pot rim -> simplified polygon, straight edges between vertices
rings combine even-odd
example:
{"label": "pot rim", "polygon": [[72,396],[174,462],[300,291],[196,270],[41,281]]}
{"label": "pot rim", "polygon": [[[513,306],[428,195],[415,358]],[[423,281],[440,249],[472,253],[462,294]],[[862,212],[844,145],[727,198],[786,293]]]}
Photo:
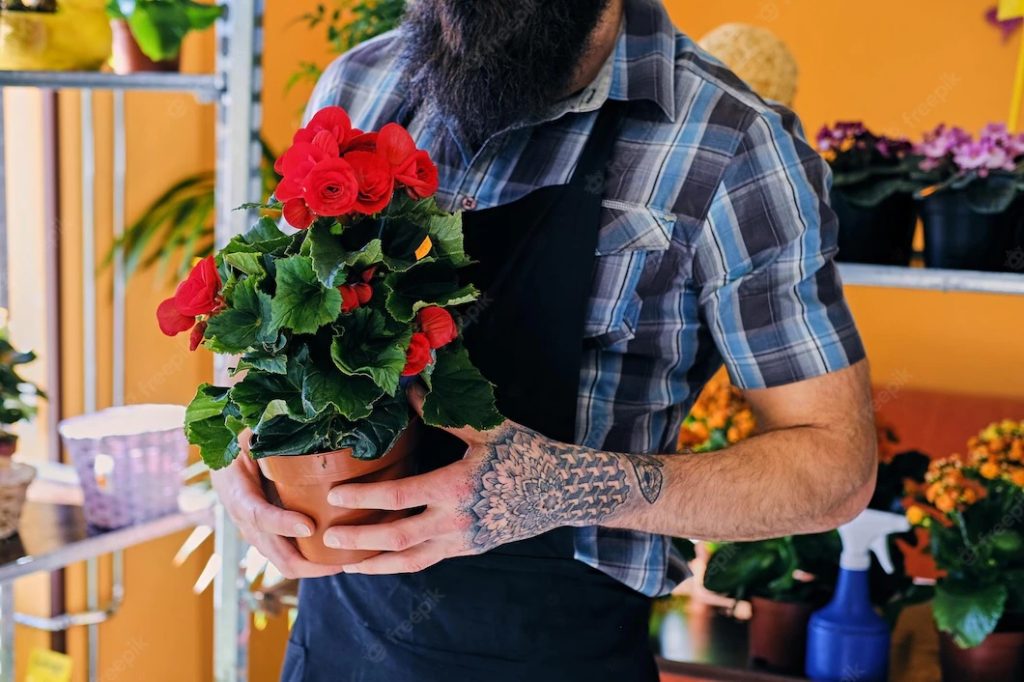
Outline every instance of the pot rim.
{"label": "pot rim", "polygon": [[0,466],[0,488],[14,488],[26,486],[32,482],[36,476],[37,472],[34,466],[20,462],[11,461],[8,466]]}
{"label": "pot rim", "polygon": [[326,479],[337,480],[348,480],[363,477],[393,466],[412,454],[413,448],[416,441],[416,427],[418,420],[411,420],[390,450],[380,457],[372,460],[360,460],[351,456],[352,449],[348,448],[327,452],[290,455],[274,455],[260,458],[255,460],[264,476],[275,483],[282,482],[288,485],[319,484]]}

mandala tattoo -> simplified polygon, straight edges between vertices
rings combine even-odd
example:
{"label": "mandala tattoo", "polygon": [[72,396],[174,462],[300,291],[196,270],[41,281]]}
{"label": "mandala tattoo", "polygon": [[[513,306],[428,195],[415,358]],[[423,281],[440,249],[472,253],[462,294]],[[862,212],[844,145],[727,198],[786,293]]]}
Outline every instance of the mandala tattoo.
{"label": "mandala tattoo", "polygon": [[[510,427],[499,439],[489,445],[490,451],[476,477],[473,501],[467,509],[473,519],[472,534],[473,544],[485,551],[496,546],[535,536],[560,526],[596,525],[626,503],[631,491],[630,479],[623,456],[552,442],[539,434],[522,428]],[[661,463],[654,457],[629,457],[645,500],[651,504],[658,498],[662,485]]]}

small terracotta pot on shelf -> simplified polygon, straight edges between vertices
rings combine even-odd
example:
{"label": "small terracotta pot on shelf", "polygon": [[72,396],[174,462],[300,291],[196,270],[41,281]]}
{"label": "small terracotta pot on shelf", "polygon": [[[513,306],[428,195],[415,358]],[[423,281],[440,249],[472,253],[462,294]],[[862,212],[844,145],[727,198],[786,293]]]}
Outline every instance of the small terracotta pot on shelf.
{"label": "small terracotta pot on shelf", "polygon": [[142,52],[126,21],[122,20],[111,20],[110,24],[113,38],[112,57],[111,61],[113,69],[116,73],[123,75],[142,72],[178,72],[180,68],[180,56],[170,60],[160,61],[153,61]]}
{"label": "small terracotta pot on shelf", "polygon": [[778,674],[803,675],[804,670],[808,622],[817,605],[801,602],[782,602],[754,596],[751,600],[752,614],[749,626],[749,659],[756,669]]}
{"label": "small terracotta pot on shelf", "polygon": [[308,455],[264,457],[258,460],[261,471],[268,482],[268,498],[283,508],[302,513],[314,520],[315,528],[312,537],[296,539],[298,549],[307,560],[320,564],[338,567],[360,561],[380,553],[376,551],[331,549],[324,544],[324,531],[332,526],[377,524],[399,519],[409,515],[409,511],[356,510],[335,507],[327,503],[327,495],[334,486],[342,483],[396,480],[415,473],[415,462],[412,454],[417,441],[418,421],[413,420],[389,452],[378,460],[361,460],[353,458],[350,450]]}
{"label": "small terracotta pot on shelf", "polygon": [[949,634],[940,633],[940,656],[943,682],[976,682],[982,680],[1024,680],[1024,630],[1019,631],[998,631],[990,635],[977,647],[966,649],[960,648]]}

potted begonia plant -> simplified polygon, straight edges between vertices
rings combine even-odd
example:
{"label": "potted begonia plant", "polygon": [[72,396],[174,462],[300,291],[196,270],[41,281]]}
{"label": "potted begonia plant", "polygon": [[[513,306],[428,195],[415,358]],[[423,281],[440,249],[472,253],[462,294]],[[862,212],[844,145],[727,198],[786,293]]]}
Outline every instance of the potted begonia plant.
{"label": "potted begonia plant", "polygon": [[969,441],[966,456],[957,455],[932,461],[924,483],[905,501],[908,520],[915,526],[929,530],[931,553],[940,572],[932,605],[935,621],[942,634],[940,642],[943,678],[946,682],[1024,679],[1024,421],[1007,420],[991,425]]}
{"label": "potted begonia plant", "polygon": [[840,122],[832,126],[824,126],[817,135],[817,147],[833,171],[831,202],[839,220],[839,260],[843,261],[889,265],[908,265],[912,255],[912,246],[917,217],[913,197],[913,187],[907,179],[905,159],[913,147],[908,140],[880,136],[867,129],[862,122]]}
{"label": "potted begonia plant", "polygon": [[929,133],[916,145],[912,162],[911,177],[916,186],[925,233],[925,262],[928,267],[997,271],[1007,269],[1012,253],[1024,238],[1024,202],[1021,198],[1024,181],[1021,175],[1021,163],[1024,159],[1024,134],[1010,134],[1004,125],[993,124],[984,128],[976,138],[961,128],[941,125]]}
{"label": "potted begonia plant", "polygon": [[416,432],[402,385],[417,379],[425,385],[424,421],[430,426],[493,428],[503,421],[494,405],[493,388],[473,366],[462,343],[455,307],[475,301],[478,290],[460,280],[459,271],[471,262],[464,251],[460,216],[442,212],[432,198],[438,187],[437,168],[400,125],[388,124],[377,133],[354,130],[344,109],[332,106],[317,113],[275,164],[282,179],[272,203],[298,231],[286,235],[269,216],[201,262],[157,310],[161,329],[168,334],[191,332],[191,346],[237,357],[233,371],[240,380],[232,386],[201,385],[186,413],[186,434],[212,469],[228,466],[244,447],[274,484],[284,506],[308,514],[317,524],[313,537],[299,539],[299,549],[311,560],[332,565],[346,564],[370,554],[325,548],[321,533],[332,525],[376,522],[387,517],[385,513],[339,510],[326,503],[328,489],[343,480],[390,480],[413,472],[410,456]]}
{"label": "potted begonia plant", "polygon": [[113,67],[115,72],[123,74],[144,71],[178,71],[180,64],[180,49],[187,33],[208,29],[224,12],[223,6],[202,3],[191,0],[107,0],[106,8],[113,34]]}
{"label": "potted begonia plant", "polygon": [[35,476],[35,469],[30,465],[14,462],[10,459],[17,449],[18,436],[7,429],[11,425],[32,419],[36,414],[35,400],[46,395],[37,386],[21,377],[18,371],[19,366],[32,362],[37,358],[32,351],[19,352],[12,345],[6,328],[0,328],[0,540],[16,532],[28,485]]}

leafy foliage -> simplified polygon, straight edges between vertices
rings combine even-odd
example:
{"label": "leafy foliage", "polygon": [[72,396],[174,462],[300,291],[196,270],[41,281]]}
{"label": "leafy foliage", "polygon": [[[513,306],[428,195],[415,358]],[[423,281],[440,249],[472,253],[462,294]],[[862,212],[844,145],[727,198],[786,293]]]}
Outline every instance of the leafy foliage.
{"label": "leafy foliage", "polygon": [[[310,29],[323,29],[332,54],[341,54],[360,44],[394,28],[400,23],[405,10],[406,0],[335,0],[330,7],[325,3],[319,3],[314,11],[303,14],[298,20]],[[288,79],[287,88],[290,89],[300,82],[315,82],[322,75],[322,67],[310,62],[302,62],[297,71]]]}
{"label": "leafy foliage", "polygon": [[[34,402],[37,397],[46,397],[42,390],[19,375],[16,367],[35,361],[36,355],[31,351],[16,351],[9,340],[9,334],[7,328],[0,328],[0,427],[13,424],[33,418],[37,412]],[[0,440],[10,439],[10,435],[2,428],[0,428]]]}
{"label": "leafy foliage", "polygon": [[[459,285],[458,270],[469,262],[461,248],[461,222],[457,216],[442,216],[433,201],[412,202],[398,199],[380,215],[319,219],[310,229],[288,236],[266,217],[245,234],[235,237],[215,256],[224,306],[210,316],[204,329],[204,345],[213,351],[238,355],[236,370],[246,375],[232,387],[201,386],[187,413],[187,434],[213,469],[228,465],[238,453],[237,435],[245,428],[252,429],[251,452],[255,458],[351,449],[353,457],[371,459],[384,455],[408,423],[409,407],[399,386],[419,310],[426,304],[449,308],[475,299],[475,289]],[[474,368],[465,349],[455,341],[435,351],[436,357],[422,374],[429,387],[424,419],[430,425],[492,428],[503,420],[494,407],[493,387]],[[418,260],[398,238],[382,238],[387,226],[401,225],[415,234],[409,243],[420,241],[429,230],[437,230],[440,247]],[[372,294],[358,309],[344,309],[339,288],[357,285],[367,287]]]}
{"label": "leafy foliage", "polygon": [[218,5],[204,4],[190,0],[107,0],[107,13],[112,18],[126,21],[142,52],[153,61],[164,61],[178,57],[184,37],[190,32],[208,29],[223,14],[224,8]]}

